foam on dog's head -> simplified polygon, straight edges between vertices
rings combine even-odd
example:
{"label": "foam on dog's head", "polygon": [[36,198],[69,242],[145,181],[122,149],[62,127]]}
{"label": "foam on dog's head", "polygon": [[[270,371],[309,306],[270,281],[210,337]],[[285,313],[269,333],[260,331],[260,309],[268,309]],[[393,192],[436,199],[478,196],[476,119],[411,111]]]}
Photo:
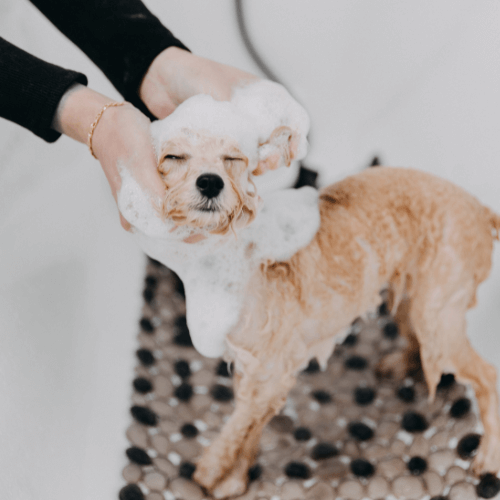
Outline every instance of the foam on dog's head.
{"label": "foam on dog's head", "polygon": [[[306,156],[307,150],[307,136],[310,124],[309,118],[305,110],[286,90],[282,85],[266,80],[260,81],[236,90],[231,101],[237,110],[251,118],[257,134],[259,145],[266,145],[273,132],[282,127],[288,127],[291,131],[296,142],[294,155],[294,159],[299,160]],[[269,153],[261,148],[261,159]]]}
{"label": "foam on dog's head", "polygon": [[[233,138],[249,160],[248,168],[257,174],[289,164],[291,159],[300,160],[307,154],[307,134],[309,130],[309,119],[306,112],[281,85],[269,81],[262,80],[235,90],[231,101],[217,101],[208,95],[197,95],[186,100],[169,116],[152,124],[152,132],[158,157],[161,153],[162,143],[176,137],[194,132],[209,133],[215,137],[219,136]],[[289,150],[284,150],[285,143],[283,131],[289,129]]]}
{"label": "foam on dog's head", "polygon": [[231,102],[225,102],[217,101],[208,95],[198,95],[188,99],[178,106],[174,112],[166,118],[153,123],[151,129],[157,154],[160,155],[162,150],[162,144],[176,137],[188,135],[192,132],[200,133],[217,137],[225,137],[235,140],[241,150],[249,159],[250,163],[256,163],[258,152],[258,134],[256,134],[255,127],[251,119],[237,110]]}

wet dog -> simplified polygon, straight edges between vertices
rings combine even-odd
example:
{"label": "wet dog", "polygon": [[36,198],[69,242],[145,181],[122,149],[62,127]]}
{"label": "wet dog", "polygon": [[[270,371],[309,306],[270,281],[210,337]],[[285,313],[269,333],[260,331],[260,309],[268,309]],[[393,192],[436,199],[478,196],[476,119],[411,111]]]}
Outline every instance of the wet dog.
{"label": "wet dog", "polygon": [[500,218],[463,189],[433,175],[409,169],[384,167],[367,170],[317,192],[302,190],[286,195],[269,195],[261,209],[252,177],[289,162],[297,152],[298,135],[286,124],[275,127],[268,140],[244,147],[234,135],[187,127],[176,128],[177,133],[162,134],[161,126],[155,130],[159,169],[167,189],[159,211],[169,224],[168,237],[140,237],[145,252],[178,272],[186,286],[188,323],[195,347],[204,355],[221,356],[234,364],[235,410],[217,438],[207,447],[197,463],[194,479],[217,499],[243,494],[248,484],[248,470],[255,461],[263,428],[282,408],[299,372],[315,357],[324,366],[335,346],[354,319],[378,308],[381,288],[391,290],[392,310],[409,341],[407,351],[383,359],[378,371],[403,377],[419,356],[431,400],[443,373],[454,373],[458,380],[473,385],[485,433],[472,466],[477,473],[500,471],[500,423],[495,369],[474,351],[466,336],[465,312],[475,304],[477,287],[489,274],[494,240],[499,238]]}

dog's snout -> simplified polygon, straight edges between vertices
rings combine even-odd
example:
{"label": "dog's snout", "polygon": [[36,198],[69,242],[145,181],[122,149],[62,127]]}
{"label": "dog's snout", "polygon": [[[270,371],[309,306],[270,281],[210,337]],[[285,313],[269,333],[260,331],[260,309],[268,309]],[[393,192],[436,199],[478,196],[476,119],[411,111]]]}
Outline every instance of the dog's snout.
{"label": "dog's snout", "polygon": [[217,196],[222,190],[224,186],[223,179],[219,175],[215,174],[202,174],[197,178],[196,185],[201,194],[207,198],[213,198]]}

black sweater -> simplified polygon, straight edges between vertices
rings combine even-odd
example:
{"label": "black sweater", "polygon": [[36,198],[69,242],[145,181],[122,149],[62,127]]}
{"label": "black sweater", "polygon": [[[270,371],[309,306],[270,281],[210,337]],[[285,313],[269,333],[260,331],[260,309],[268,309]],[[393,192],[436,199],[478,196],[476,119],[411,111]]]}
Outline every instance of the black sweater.
{"label": "black sweater", "polygon": [[[72,41],[100,68],[125,99],[146,112],[145,106],[138,97],[138,89],[144,75],[155,57],[162,51],[172,45],[188,50],[180,41],[176,39],[144,5],[140,0],[30,0],[54,25]],[[0,38],[0,116],[23,126],[48,142],[53,142],[61,135],[50,127],[59,102],[67,89],[74,83],[88,84],[85,75],[50,64],[31,55]]]}

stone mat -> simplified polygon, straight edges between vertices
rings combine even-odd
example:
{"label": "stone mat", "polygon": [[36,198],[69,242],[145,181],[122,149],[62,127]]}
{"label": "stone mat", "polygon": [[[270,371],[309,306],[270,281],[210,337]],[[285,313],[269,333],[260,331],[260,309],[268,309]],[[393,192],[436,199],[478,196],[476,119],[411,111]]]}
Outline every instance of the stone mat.
{"label": "stone mat", "polygon": [[[478,498],[499,498],[500,482],[491,474],[480,480],[471,473],[470,464],[479,440],[475,403],[467,389],[454,381],[453,376],[443,376],[436,399],[431,405],[427,401],[425,384],[417,378],[400,381],[377,379],[374,368],[381,356],[401,347],[402,341],[393,322],[381,307],[379,316],[353,324],[352,331],[342,345],[337,346],[325,372],[320,372],[314,360],[300,376],[281,414],[273,419],[264,431],[257,463],[250,471],[251,481],[249,489],[241,500],[427,499],[472,500]],[[127,431],[130,447],[125,451],[130,463],[122,470],[126,484],[119,493],[120,500],[199,500],[210,498],[190,479],[201,450],[215,437],[233,410],[232,380],[225,363],[199,355],[191,344],[185,321],[185,307],[182,285],[175,275],[163,266],[150,260],[147,268],[132,398],[131,424]]]}

